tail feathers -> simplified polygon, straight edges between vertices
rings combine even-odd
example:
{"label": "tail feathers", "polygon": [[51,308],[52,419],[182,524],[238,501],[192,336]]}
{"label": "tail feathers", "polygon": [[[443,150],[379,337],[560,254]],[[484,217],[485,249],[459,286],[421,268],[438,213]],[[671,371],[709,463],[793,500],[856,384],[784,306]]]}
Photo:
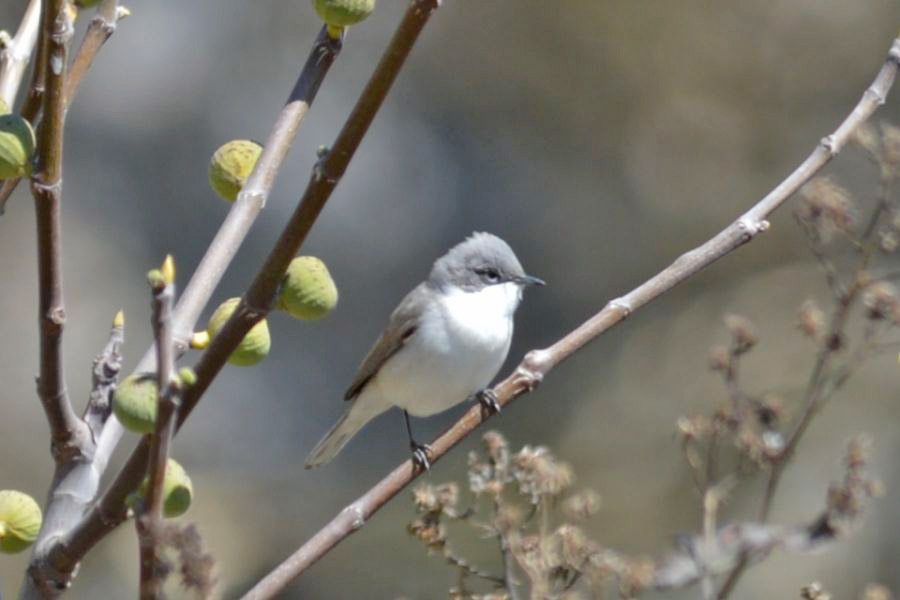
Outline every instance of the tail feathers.
{"label": "tail feathers", "polygon": [[305,468],[310,469],[320,466],[332,460],[357,432],[372,419],[385,411],[388,407],[373,406],[369,403],[362,404],[356,399],[337,422],[325,435],[306,458]]}

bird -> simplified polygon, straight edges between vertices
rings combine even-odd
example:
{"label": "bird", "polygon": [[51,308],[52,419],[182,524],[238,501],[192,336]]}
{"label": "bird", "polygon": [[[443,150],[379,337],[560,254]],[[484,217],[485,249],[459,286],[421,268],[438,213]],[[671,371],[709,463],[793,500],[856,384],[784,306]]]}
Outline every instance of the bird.
{"label": "bird", "polygon": [[414,465],[428,470],[430,446],[415,442],[409,416],[426,417],[446,410],[468,399],[477,399],[489,413],[498,413],[500,408],[496,396],[488,387],[507,357],[513,334],[513,316],[522,298],[524,288],[545,283],[540,279],[526,274],[510,245],[496,235],[476,231],[435,261],[427,278],[406,295],[389,317],[387,326],[366,355],[344,396],[349,405],[337,422],[316,445],[304,462],[307,469],[317,467],[331,461],[355,434],[371,420],[395,406],[402,409]]}

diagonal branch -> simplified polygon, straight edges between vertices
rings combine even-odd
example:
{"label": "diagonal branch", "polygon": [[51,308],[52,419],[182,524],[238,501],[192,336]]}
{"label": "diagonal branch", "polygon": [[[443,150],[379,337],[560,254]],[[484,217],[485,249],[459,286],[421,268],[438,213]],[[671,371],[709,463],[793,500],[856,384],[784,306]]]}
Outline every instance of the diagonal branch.
{"label": "diagonal branch", "polygon": [[45,124],[39,129],[37,171],[31,180],[35,204],[37,227],[39,286],[40,370],[37,388],[50,426],[52,452],[57,462],[66,462],[84,456],[91,441],[87,427],[74,412],[66,390],[62,354],[62,333],[65,321],[62,284],[61,243],[62,156],[65,109],[63,89],[68,41],[72,34],[72,24],[66,13],[64,0],[54,0],[44,4],[43,29],[44,57],[58,68],[46,68],[46,93],[44,97]]}
{"label": "diagonal branch", "polygon": [[[824,138],[807,159],[767,195],[733,223],[702,245],[680,256],[670,266],[627,294],[611,301],[596,315],[548,348],[530,351],[512,374],[494,388],[499,404],[505,406],[517,397],[534,389],[553,368],[644,305],[751,240],[770,226],[765,219],[836,155],[847,142],[850,136],[886,99],[900,64],[900,37],[893,41],[886,62],[859,102],[834,133]],[[276,594],[344,539],[362,527],[371,516],[422,473],[408,459],[340,513],[245,595],[241,600],[262,600]],[[431,462],[438,460],[489,417],[476,405],[465,413],[454,425],[431,444]]]}

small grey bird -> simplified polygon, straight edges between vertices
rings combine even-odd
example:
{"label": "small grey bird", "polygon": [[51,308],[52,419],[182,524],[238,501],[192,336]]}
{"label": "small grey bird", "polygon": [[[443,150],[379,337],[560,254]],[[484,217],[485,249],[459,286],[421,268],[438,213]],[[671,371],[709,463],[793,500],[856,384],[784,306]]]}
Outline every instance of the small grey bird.
{"label": "small grey bird", "polygon": [[490,233],[474,233],[435,262],[428,278],[409,293],[391,315],[388,324],[363,361],[344,398],[351,403],[343,415],[312,451],[304,463],[307,469],[329,462],[359,430],[372,419],[395,405],[403,410],[414,462],[427,470],[429,466],[428,447],[414,442],[408,414],[420,417],[436,414],[474,396],[490,411],[500,412],[496,397],[486,388],[507,358],[513,332],[513,315],[521,300],[523,287],[544,284],[540,279],[527,275],[509,245]]}

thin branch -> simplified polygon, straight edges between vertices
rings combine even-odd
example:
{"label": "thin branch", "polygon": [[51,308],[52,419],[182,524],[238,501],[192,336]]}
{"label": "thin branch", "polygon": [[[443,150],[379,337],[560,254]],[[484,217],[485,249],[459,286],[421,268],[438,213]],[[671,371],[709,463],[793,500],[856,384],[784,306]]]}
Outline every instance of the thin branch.
{"label": "thin branch", "polygon": [[171,256],[167,256],[161,271],[152,271],[148,278],[153,292],[153,325],[157,358],[158,409],[154,432],[148,436],[149,440],[148,488],[146,498],[136,519],[139,540],[140,558],[140,600],[155,600],[162,597],[163,576],[157,569],[160,559],[163,511],[163,486],[171,439],[179,401],[179,386],[174,382],[175,356],[172,322],[172,308],[175,294],[174,267]]}
{"label": "thin branch", "polygon": [[[499,404],[505,406],[518,397],[534,389],[553,368],[644,305],[754,238],[770,226],[765,219],[836,155],[844,146],[855,129],[869,118],[884,101],[893,84],[900,61],[900,38],[893,40],[886,62],[860,101],[835,132],[824,138],[804,161],[772,191],[733,223],[704,244],[684,254],[668,267],[624,296],[610,302],[592,318],[548,348],[529,352],[512,374],[494,388]],[[344,539],[362,527],[371,516],[422,473],[408,459],[340,513],[245,595],[242,600],[259,600],[272,597]],[[431,444],[432,465],[489,417],[476,405],[466,412],[454,425]]]}
{"label": "thin branch", "polygon": [[118,0],[104,0],[99,6],[86,31],[81,44],[70,66],[65,88],[65,97],[66,107],[70,105],[77,92],[86,73],[102,46],[115,31],[119,20],[129,13],[120,9]]}
{"label": "thin branch", "polygon": [[114,318],[108,341],[102,352],[94,359],[92,374],[92,390],[83,418],[95,439],[99,434],[103,424],[109,416],[111,408],[111,400],[122,364],[121,348],[124,342],[124,313],[120,310]]}
{"label": "thin branch", "polygon": [[46,44],[45,55],[52,65],[47,68],[47,92],[44,99],[45,124],[39,129],[37,171],[32,180],[32,190],[35,202],[37,227],[39,286],[40,372],[38,382],[38,392],[51,429],[51,448],[56,462],[64,462],[85,456],[91,441],[87,427],[74,412],[66,389],[62,355],[62,333],[65,321],[62,286],[61,241],[62,152],[63,148],[64,102],[62,91],[68,40],[72,33],[72,24],[66,13],[64,0],[51,0],[44,5],[42,44]]}
{"label": "thin branch", "polygon": [[[102,46],[115,30],[117,21],[128,14],[127,10],[118,6],[118,0],[103,0],[89,26],[67,73],[64,91],[66,112],[79,88],[85,74]],[[36,69],[32,87],[21,111],[22,116],[36,126],[43,93],[43,72]],[[5,179],[0,187],[0,215],[2,215],[7,201],[18,185],[20,178]]]}
{"label": "thin branch", "polygon": [[[127,464],[131,467],[130,478],[118,477],[106,494],[89,509],[86,505],[96,496],[100,477],[123,433],[121,425],[114,419],[108,419],[99,435],[92,461],[77,464],[61,478],[57,478],[51,491],[44,527],[36,544],[30,567],[22,585],[21,598],[55,597],[71,581],[74,569],[86,552],[102,537],[125,519],[124,498],[136,488],[147,468],[148,446],[141,442]],[[176,352],[183,351],[188,336],[233,257],[262,208],[299,127],[328,71],[341,49],[341,41],[329,38],[323,31],[316,39],[301,73],[274,125],[258,162],[176,305],[173,317]],[[138,364],[136,371],[151,371],[156,359],[151,348]],[[80,500],[74,502],[72,494],[55,494],[59,488],[78,489]]]}
{"label": "thin branch", "polygon": [[40,28],[41,0],[29,0],[28,4],[16,34],[11,40],[7,38],[0,53],[0,97],[10,108],[14,105],[17,94],[35,46]]}

